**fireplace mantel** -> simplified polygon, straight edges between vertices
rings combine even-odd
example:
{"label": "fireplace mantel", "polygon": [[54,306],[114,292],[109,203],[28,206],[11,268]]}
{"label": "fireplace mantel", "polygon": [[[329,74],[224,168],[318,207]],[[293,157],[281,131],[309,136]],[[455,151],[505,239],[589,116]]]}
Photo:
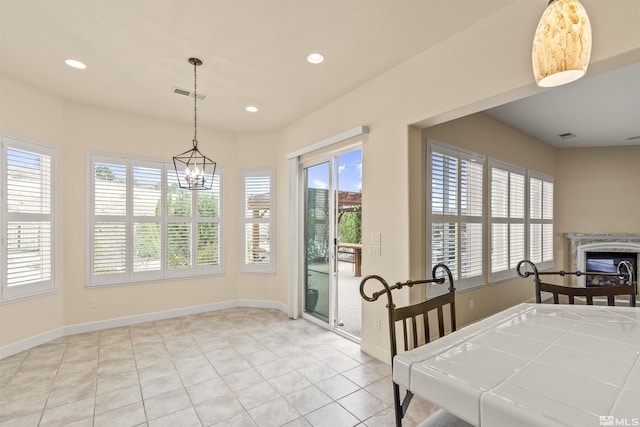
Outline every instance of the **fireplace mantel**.
{"label": "fireplace mantel", "polygon": [[[635,252],[640,254],[640,234],[628,233],[606,233],[598,234],[576,233],[565,233],[565,237],[570,241],[570,253],[571,271],[585,271],[585,253],[590,251],[609,252]],[[572,278],[572,284],[575,285],[575,278]],[[583,278],[577,282],[584,282]],[[585,285],[582,283],[578,283],[578,285]]]}

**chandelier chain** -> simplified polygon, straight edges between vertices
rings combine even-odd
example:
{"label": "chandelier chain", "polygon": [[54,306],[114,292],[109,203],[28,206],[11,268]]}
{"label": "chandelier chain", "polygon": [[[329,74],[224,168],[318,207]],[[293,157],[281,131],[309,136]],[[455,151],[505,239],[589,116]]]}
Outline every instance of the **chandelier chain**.
{"label": "chandelier chain", "polygon": [[197,65],[194,61],[194,138],[193,143],[194,147],[197,147],[197,92]]}

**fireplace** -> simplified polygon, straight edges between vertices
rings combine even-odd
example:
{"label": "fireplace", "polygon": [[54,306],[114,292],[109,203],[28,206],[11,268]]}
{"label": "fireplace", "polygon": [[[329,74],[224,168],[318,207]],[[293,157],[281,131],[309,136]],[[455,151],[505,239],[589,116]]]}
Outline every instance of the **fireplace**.
{"label": "fireplace", "polygon": [[[622,261],[629,261],[633,267],[633,271],[637,273],[637,264],[638,256],[636,252],[629,252],[607,251],[602,252],[596,251],[585,251],[585,270],[589,272],[599,272],[614,273],[618,271],[618,264]],[[586,275],[585,280],[586,287],[595,286],[612,286],[622,284],[624,281],[613,276],[608,276]]]}
{"label": "fireplace", "polygon": [[[583,272],[592,270],[599,271],[606,269],[612,269],[614,264],[617,266],[616,260],[622,257],[628,257],[631,259],[623,258],[629,260],[634,268],[635,278],[633,279],[638,280],[638,263],[640,260],[640,234],[599,234],[565,233],[565,236],[569,242],[569,253],[570,271],[581,271]],[[586,274],[578,277],[574,276],[570,276],[568,280],[571,286],[588,286]],[[588,255],[596,258],[587,267],[587,258],[588,254],[605,254],[603,255]]]}

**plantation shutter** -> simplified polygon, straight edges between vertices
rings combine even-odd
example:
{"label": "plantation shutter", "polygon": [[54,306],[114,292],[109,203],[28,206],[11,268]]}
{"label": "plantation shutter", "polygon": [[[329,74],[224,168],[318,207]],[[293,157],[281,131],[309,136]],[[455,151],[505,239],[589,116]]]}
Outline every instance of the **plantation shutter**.
{"label": "plantation shutter", "polygon": [[219,226],[220,214],[220,175],[215,174],[211,191],[201,192],[197,193],[198,215],[196,219],[197,225],[197,246],[196,250],[197,256],[197,268],[219,266],[221,265],[220,250],[220,230]]}
{"label": "plantation shutter", "polygon": [[274,271],[273,249],[274,203],[274,173],[273,169],[263,169],[259,170],[244,170],[242,176],[243,182],[242,209],[243,235],[242,260],[242,272],[255,272],[270,273]]}
{"label": "plantation shutter", "polygon": [[518,167],[490,159],[490,179],[491,183],[490,231],[491,246],[490,267],[490,282],[516,276],[515,268],[518,262],[525,258],[526,242],[525,228],[526,194],[525,182],[526,170]]}
{"label": "plantation shutter", "polygon": [[100,161],[96,159],[92,164],[93,210],[92,237],[92,265],[91,272],[97,282],[101,282],[100,277],[113,276],[120,276],[125,277],[128,273],[128,265],[127,261],[128,249],[127,190],[127,165],[122,163]]}
{"label": "plantation shutter", "polygon": [[192,252],[193,248],[192,229],[192,213],[193,197],[197,192],[178,187],[179,183],[174,171],[169,170],[166,172],[167,180],[167,229],[166,234],[167,236],[168,270],[190,269],[192,265]]}
{"label": "plantation shutter", "polygon": [[429,222],[430,236],[430,261],[431,267],[441,262],[448,266],[457,282],[456,288],[461,289],[483,284],[483,189],[484,157],[430,140],[429,148],[430,210]]}
{"label": "plantation shutter", "polygon": [[8,137],[3,137],[4,176],[3,176],[5,200],[4,207],[5,213],[3,227],[5,231],[4,247],[2,251],[4,268],[1,298],[7,300],[40,293],[54,288],[54,229],[53,189],[54,181],[53,164],[54,152],[52,148]]}
{"label": "plantation shutter", "polygon": [[138,274],[150,278],[160,274],[162,270],[162,224],[161,220],[162,206],[162,170],[158,167],[149,167],[141,165],[134,165],[132,169],[133,173],[133,202],[132,206],[133,214],[133,263],[132,270],[134,274]]}
{"label": "plantation shutter", "polygon": [[553,182],[551,178],[532,172],[529,181],[530,202],[529,213],[529,231],[530,235],[529,246],[529,259],[541,268],[551,268],[553,263]]}

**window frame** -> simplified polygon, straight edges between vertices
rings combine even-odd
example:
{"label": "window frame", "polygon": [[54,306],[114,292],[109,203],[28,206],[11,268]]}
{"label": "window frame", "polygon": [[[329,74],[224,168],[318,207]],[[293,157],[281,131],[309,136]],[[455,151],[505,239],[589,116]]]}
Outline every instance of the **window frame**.
{"label": "window frame", "polygon": [[[433,241],[432,230],[434,224],[445,223],[453,223],[457,224],[456,241],[456,272],[452,271],[456,285],[456,289],[459,291],[477,288],[485,284],[485,250],[484,244],[486,232],[485,220],[486,212],[486,206],[485,183],[486,171],[485,156],[428,138],[427,143],[427,169],[426,178],[427,182],[426,213],[426,227],[427,239],[426,264],[430,272],[433,264]],[[433,156],[434,150],[450,157],[455,157],[458,161],[456,177],[456,214],[433,214]],[[480,216],[468,215],[461,215],[461,199],[460,160],[471,161],[482,166],[482,182],[479,186],[482,190]],[[480,274],[460,279],[461,261],[460,250],[461,234],[458,226],[464,224],[479,224],[481,228],[481,239],[479,247],[481,252]],[[445,291],[439,287],[430,285],[429,294],[434,296]]]}
{"label": "window frame", "polygon": [[[0,230],[1,234],[0,255],[1,262],[0,272],[1,276],[0,283],[0,303],[29,298],[52,293],[57,290],[56,246],[57,224],[56,212],[57,178],[57,150],[55,146],[24,138],[0,132],[0,146],[1,150],[0,157],[3,171],[0,175]],[[48,264],[50,271],[49,278],[42,281],[14,286],[8,286],[8,243],[8,223],[13,220],[21,220],[27,222],[50,222],[50,241],[49,245],[50,255]],[[50,158],[49,184],[50,188],[48,192],[49,202],[49,213],[28,213],[8,212],[8,179],[6,174],[8,170],[7,163],[7,151],[9,147],[46,156]]]}
{"label": "window frame", "polygon": [[[86,254],[87,262],[86,281],[87,287],[95,287],[125,285],[153,281],[169,280],[224,274],[223,241],[223,171],[220,167],[216,168],[218,196],[218,217],[199,217],[198,212],[198,194],[208,192],[205,190],[191,191],[191,208],[190,216],[176,217],[168,215],[167,198],[170,192],[168,174],[175,174],[174,164],[164,161],[123,155],[95,152],[87,152],[87,213]],[[122,217],[121,222],[125,223],[125,268],[123,273],[105,274],[95,274],[95,259],[94,254],[95,244],[94,226],[102,218],[109,219],[110,215],[95,215],[95,178],[94,167],[95,163],[105,163],[125,166],[126,182],[125,200],[126,211],[124,216],[114,216],[114,220]],[[133,259],[134,255],[134,224],[142,222],[155,223],[160,224],[160,269],[151,271],[134,271]],[[134,170],[138,167],[156,169],[160,171],[160,184],[159,207],[161,214],[157,216],[134,215]],[[183,268],[169,269],[168,260],[168,223],[185,222],[191,224],[190,247],[190,266]],[[205,223],[216,223],[218,227],[218,264],[211,266],[198,266],[198,242],[197,235],[198,225]]]}
{"label": "window frame", "polygon": [[[251,168],[241,170],[241,207],[240,211],[241,215],[240,221],[241,245],[240,259],[241,265],[240,272],[245,273],[271,274],[275,272],[275,219],[276,215],[275,208],[275,168]],[[269,180],[269,218],[248,218],[245,214],[245,210],[247,198],[246,187],[246,179],[253,177],[267,177]],[[246,255],[248,250],[247,245],[246,226],[250,224],[268,224],[270,229],[269,246],[269,262],[264,264],[250,264],[246,262]]]}

